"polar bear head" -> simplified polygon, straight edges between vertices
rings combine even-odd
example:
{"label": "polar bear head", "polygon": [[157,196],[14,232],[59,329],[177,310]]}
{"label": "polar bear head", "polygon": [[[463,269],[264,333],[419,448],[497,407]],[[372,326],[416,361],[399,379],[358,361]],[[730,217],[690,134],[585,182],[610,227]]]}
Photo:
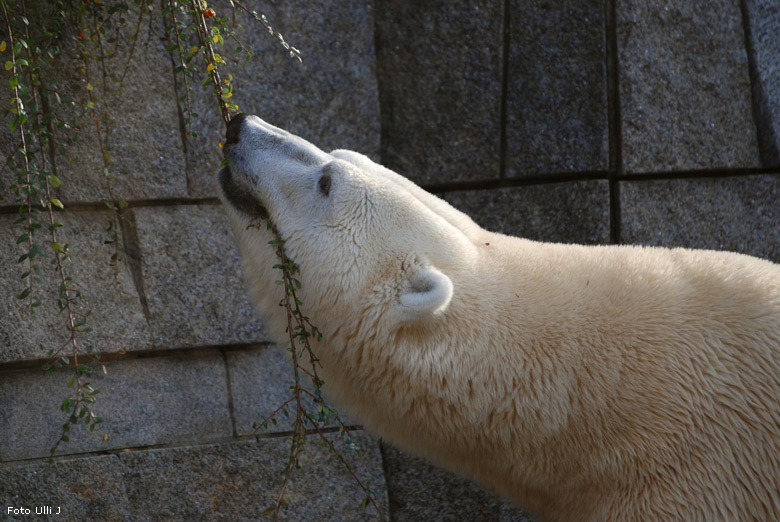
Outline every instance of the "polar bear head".
{"label": "polar bear head", "polygon": [[265,321],[270,322],[278,315],[279,291],[272,291],[280,277],[275,249],[268,245],[271,234],[257,222],[270,217],[284,241],[286,254],[300,266],[301,296],[308,313],[329,321],[369,315],[387,327],[435,317],[445,313],[458,289],[458,275],[466,271],[474,253],[473,237],[481,230],[469,217],[395,173],[354,152],[337,150],[327,153],[301,138],[269,124],[257,117],[242,114],[232,119],[228,129],[224,149],[227,166],[219,172],[219,192],[240,245],[245,274],[250,286],[250,294]]}

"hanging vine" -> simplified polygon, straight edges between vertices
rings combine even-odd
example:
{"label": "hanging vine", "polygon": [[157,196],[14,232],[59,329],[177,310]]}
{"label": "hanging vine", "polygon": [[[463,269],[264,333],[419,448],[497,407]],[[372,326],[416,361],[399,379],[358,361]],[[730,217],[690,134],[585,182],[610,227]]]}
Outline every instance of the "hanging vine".
{"label": "hanging vine", "polygon": [[[240,110],[233,100],[233,76],[222,71],[228,60],[219,51],[229,38],[248,60],[254,53],[238,39],[234,31],[236,15],[246,15],[276,39],[291,57],[301,61],[301,51],[290,45],[265,17],[236,0],[227,0],[225,7],[233,22],[202,0],[161,0],[159,13],[147,0],[111,3],[100,0],[47,0],[47,14],[36,12],[36,24],[31,28],[25,0],[0,0],[4,33],[0,48],[8,75],[9,101],[9,127],[16,137],[0,174],[0,194],[10,187],[18,204],[16,243],[24,249],[17,262],[24,266],[21,278],[24,286],[17,297],[26,302],[30,314],[34,314],[44,299],[54,298],[68,333],[61,344],[49,350],[49,358],[44,367],[49,373],[62,368],[72,373],[61,408],[66,417],[59,437],[50,450],[52,457],[62,443],[68,443],[72,426],[83,424],[92,430],[103,421],[95,412],[98,392],[88,380],[97,367],[107,370],[98,353],[88,342],[90,310],[84,310],[82,288],[70,276],[69,263],[74,256],[64,238],[67,226],[59,217],[65,206],[56,194],[63,182],[57,172],[55,155],[63,153],[91,127],[95,135],[104,181],[102,200],[110,212],[104,242],[113,248],[108,261],[117,277],[122,259],[121,221],[127,204],[116,190],[113,159],[107,138],[112,132],[111,94],[121,95],[136,52],[145,20],[162,19],[168,50],[183,86],[180,98],[186,135],[194,137],[192,91],[193,82],[209,85],[225,125]],[[323,382],[316,373],[319,362],[310,342],[321,338],[321,333],[310,323],[296,294],[300,287],[297,265],[286,256],[283,240],[272,221],[265,222],[275,238],[271,243],[278,257],[284,295],[280,305],[287,317],[294,380],[291,397],[256,425],[255,433],[277,422],[276,416],[294,406],[291,441],[280,492],[266,513],[277,519],[281,508],[286,507],[287,489],[295,471],[301,469],[299,457],[308,433],[317,435],[322,446],[333,452],[364,492],[364,507],[372,505],[384,520],[374,493],[361,480],[324,430],[335,423],[349,449],[359,451],[346,425],[322,397]],[[66,56],[76,56],[74,85],[81,87],[69,95],[53,78]],[[57,277],[56,296],[45,296],[42,264],[47,255]],[[6,170],[15,173],[9,187],[2,182]],[[304,397],[314,400],[316,411],[307,411]],[[311,379],[313,391],[302,384],[302,376]],[[71,112],[54,110],[52,101]],[[308,358],[308,368],[301,364],[301,357]]]}

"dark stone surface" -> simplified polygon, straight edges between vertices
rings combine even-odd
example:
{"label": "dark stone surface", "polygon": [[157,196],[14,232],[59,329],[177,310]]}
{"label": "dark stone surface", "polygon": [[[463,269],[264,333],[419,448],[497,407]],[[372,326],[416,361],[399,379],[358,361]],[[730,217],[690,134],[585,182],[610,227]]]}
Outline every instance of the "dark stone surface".
{"label": "dark stone surface", "polygon": [[758,132],[758,136],[762,162],[764,166],[780,166],[780,37],[780,4],[775,0],[747,0],[745,4],[748,23],[747,28],[749,39],[749,45],[754,111]]}
{"label": "dark stone surface", "polygon": [[[130,521],[128,500],[124,486],[124,471],[117,457],[112,455],[90,457],[59,460],[52,464],[39,462],[29,464],[0,467],[0,504],[2,520],[7,521],[52,520],[68,522],[99,521]],[[31,515],[9,515],[8,507],[30,509]],[[45,516],[47,506],[50,510],[50,516]],[[42,514],[36,516],[36,508]]]}
{"label": "dark stone surface", "polygon": [[620,183],[620,192],[622,223],[621,241],[625,243],[725,250],[749,254],[780,263],[780,187],[780,175],[758,175],[732,178],[708,179],[685,179]]}
{"label": "dark stone surface", "polygon": [[495,496],[464,479],[415,457],[401,451],[386,443],[381,443],[390,504],[391,519],[395,522],[440,521],[452,521],[467,520],[471,522],[493,522],[499,520],[502,501]]}
{"label": "dark stone surface", "polygon": [[[93,411],[104,420],[92,433],[83,425],[71,427],[69,442],[60,444],[57,455],[159,444],[179,443],[200,440],[211,440],[232,435],[224,361],[221,354],[215,351],[207,351],[189,356],[169,356],[109,362],[106,366],[106,375],[98,369],[88,380],[99,393]],[[62,401],[74,391],[66,386],[73,373],[63,371],[48,375],[37,368],[0,373],[0,401],[5,405],[0,411],[0,457],[4,461],[48,457],[50,449],[59,438],[62,424],[67,420],[67,415],[59,410]]]}
{"label": "dark stone surface", "polygon": [[[65,274],[71,278],[71,288],[79,289],[82,297],[75,302],[75,311],[82,313],[90,312],[85,325],[93,330],[77,337],[79,345],[86,348],[91,347],[97,352],[116,352],[122,349],[129,351],[150,348],[151,344],[147,321],[125,256],[117,265],[117,272],[109,265],[113,248],[103,243],[111,237],[105,230],[111,215],[106,212],[55,212],[55,219],[65,224],[56,230],[58,243],[68,246],[71,252],[70,260],[64,262]],[[27,242],[16,244],[17,238],[26,232],[24,225],[13,225],[17,215],[0,215],[0,261],[6,270],[0,280],[0,290],[5,297],[0,302],[0,316],[4,318],[0,326],[0,362],[20,361],[47,357],[48,351],[55,351],[70,338],[67,314],[61,313],[57,304],[61,279],[51,263],[55,253],[50,247],[52,239],[48,231],[49,219],[44,213],[39,220],[42,227],[34,236],[36,244],[46,252],[36,260],[42,274],[34,277],[32,297],[42,302],[32,315],[29,308],[30,299],[21,300],[17,299],[29,281],[20,279],[21,275],[30,269],[28,262],[17,264],[17,258],[28,250]]]}
{"label": "dark stone surface", "polygon": [[[245,45],[254,49],[255,55],[246,67],[228,66],[223,73],[231,72],[234,77],[234,100],[242,111],[259,116],[270,123],[283,128],[310,141],[324,150],[340,148],[353,149],[378,159],[380,135],[380,121],[374,50],[374,14],[372,5],[341,0],[333,1],[319,0],[313,1],[294,0],[264,4],[260,12],[266,15],[273,28],[282,33],[285,40],[301,51],[302,63],[289,57],[289,53],[260,25],[238,10],[235,18],[246,28],[238,31],[238,37]],[[208,91],[196,85],[194,89],[194,107],[201,117],[193,121],[199,137],[188,139],[187,153],[190,194],[196,196],[214,196],[215,176],[222,156],[217,144],[224,140],[224,126],[216,102]],[[235,41],[227,42],[221,52],[234,57]],[[218,15],[230,16],[228,7],[222,7]]]}
{"label": "dark stone surface", "polygon": [[[160,520],[235,521],[264,520],[263,510],[273,505],[283,483],[282,469],[289,451],[289,438],[284,437],[261,440],[123,452],[119,454],[57,460],[53,464],[35,463],[0,466],[0,501],[3,507],[3,520],[21,521],[41,518],[34,515],[36,507],[52,506],[52,516],[46,519],[69,521],[100,520],[155,521]],[[347,522],[379,519],[372,507],[363,510],[361,504],[365,495],[340,461],[328,450],[322,449],[312,435],[301,453],[301,464],[305,474],[296,472],[287,490],[288,509],[280,511],[280,520],[330,520]],[[378,505],[387,514],[388,504],[380,450],[377,442],[357,431],[352,436],[361,449],[361,457],[354,451],[346,449],[341,437],[336,434],[328,436],[360,478],[376,495]],[[31,509],[33,515],[5,517],[8,506]]]}
{"label": "dark stone surface", "polygon": [[[283,483],[283,470],[289,450],[290,438],[282,437],[245,442],[133,452],[119,455],[125,467],[125,484],[132,520],[218,520],[233,521],[264,520],[263,510],[273,505]],[[330,520],[357,521],[377,519],[371,507],[365,510],[360,506],[365,494],[331,452],[320,447],[314,435],[309,437],[300,457],[304,474],[296,472],[288,489],[288,509],[280,512],[279,520]],[[359,476],[377,495],[379,504],[387,513],[387,499],[380,452],[376,442],[359,432],[353,438],[363,451],[363,457],[358,460],[355,452],[345,449],[337,435],[329,436]]]}
{"label": "dark stone surface", "polygon": [[557,172],[604,170],[608,168],[608,144],[605,9],[603,0],[589,0],[582,2],[548,2],[537,0],[512,0],[510,16],[511,39],[509,56],[507,114],[507,175],[512,176]]}
{"label": "dark stone surface", "polygon": [[133,224],[140,247],[140,261],[144,291],[149,313],[154,345],[161,347],[196,346],[264,341],[266,335],[248,300],[242,276],[237,243],[222,208],[217,205],[188,205],[181,206],[141,208],[132,210]]}
{"label": "dark stone surface", "polygon": [[382,160],[385,165],[418,183],[443,182],[497,178],[499,173],[502,37],[503,27],[501,2],[475,2],[435,0],[421,3],[407,0],[384,0],[377,4],[376,24],[377,36],[377,62],[382,118]]}
{"label": "dark stone surface", "polygon": [[478,224],[489,230],[540,241],[594,244],[601,244],[609,242],[609,187],[607,181],[580,181],[582,182],[547,184],[509,188],[443,193],[441,197],[460,210],[470,215]]}
{"label": "dark stone surface", "polygon": [[535,520],[532,516],[521,509],[508,503],[505,503],[501,505],[498,522],[534,522]]}
{"label": "dark stone surface", "polygon": [[752,114],[748,64],[741,14],[738,2],[731,0],[714,0],[710,2],[647,2],[643,0],[621,0],[617,5],[617,20],[624,169],[630,173],[717,168],[755,167],[759,165],[758,144]]}

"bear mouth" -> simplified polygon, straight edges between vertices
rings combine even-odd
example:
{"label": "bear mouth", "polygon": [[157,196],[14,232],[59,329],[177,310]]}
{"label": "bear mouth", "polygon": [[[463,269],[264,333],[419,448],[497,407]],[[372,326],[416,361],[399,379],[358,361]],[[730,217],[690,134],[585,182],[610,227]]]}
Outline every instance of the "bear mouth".
{"label": "bear mouth", "polygon": [[268,211],[264,206],[251,192],[248,188],[241,186],[235,179],[229,167],[225,166],[218,174],[220,187],[225,198],[230,205],[253,220],[257,219],[264,220],[269,218]]}

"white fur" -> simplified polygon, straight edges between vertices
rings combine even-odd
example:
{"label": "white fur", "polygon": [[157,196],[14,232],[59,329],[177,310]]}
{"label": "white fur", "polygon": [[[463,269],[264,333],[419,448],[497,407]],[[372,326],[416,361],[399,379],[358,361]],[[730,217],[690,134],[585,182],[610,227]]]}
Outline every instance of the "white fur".
{"label": "white fur", "polygon": [[408,309],[410,318],[415,318],[422,312],[434,313],[443,311],[449,303],[453,294],[453,284],[449,278],[433,267],[428,266],[420,271],[408,280],[407,287],[400,296],[400,305]]}
{"label": "white fur", "polygon": [[[234,180],[265,205],[286,241],[288,254],[301,266],[303,308],[325,337],[314,348],[322,361],[326,392],[351,415],[388,440],[481,482],[536,513],[543,520],[589,521],[594,520],[780,520],[780,266],[753,257],[723,252],[616,246],[591,247],[540,243],[488,232],[448,204],[361,155],[347,151],[325,152],[252,116],[243,122],[238,143],[226,146],[226,157]],[[268,231],[247,227],[249,219],[222,194],[239,243],[251,297],[278,343],[287,340],[274,252]],[[317,189],[322,173],[332,176],[329,196]]]}

